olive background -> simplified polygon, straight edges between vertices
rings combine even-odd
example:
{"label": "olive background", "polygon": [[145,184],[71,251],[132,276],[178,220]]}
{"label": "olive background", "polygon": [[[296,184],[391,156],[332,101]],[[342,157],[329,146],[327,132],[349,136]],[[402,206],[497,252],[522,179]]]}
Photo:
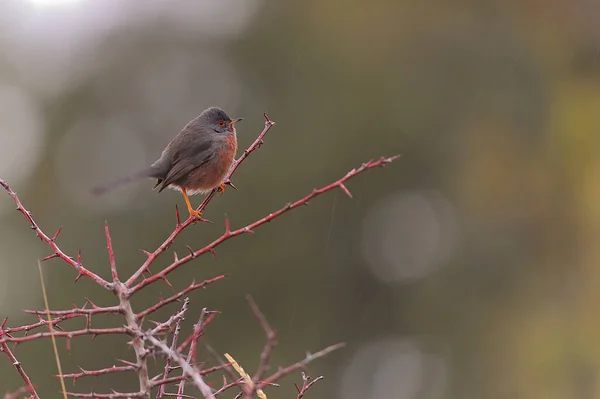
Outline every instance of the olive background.
{"label": "olive background", "polygon": [[[81,249],[85,266],[106,278],[110,277],[103,223],[110,226],[120,276],[129,276],[145,259],[140,249],[153,251],[175,227],[175,205],[185,210],[182,195],[169,191],[154,193],[146,180],[96,199],[88,191],[93,185],[131,173],[157,158],[165,144],[191,119],[210,105],[220,105],[233,117],[245,117],[237,127],[241,153],[263,129],[263,111],[277,122],[260,149],[246,160],[232,179],[239,191],[230,189],[213,200],[204,215],[214,224],[199,224],[186,230],[171,248],[181,254],[202,246],[222,234],[226,216],[237,229],[338,178],[368,159],[401,154],[402,158],[385,168],[369,171],[348,183],[353,200],[337,189],[255,230],[255,234],[234,238],[217,248],[217,258],[201,256],[168,277],[176,289],[224,273],[228,278],[190,295],[191,302],[184,326],[188,332],[203,307],[221,311],[202,339],[220,353],[230,352],[247,370],[254,370],[266,338],[244,299],[251,293],[279,335],[270,371],[338,341],[347,342],[347,347],[309,365],[309,374],[325,376],[305,397],[310,398],[586,398],[599,396],[600,336],[600,223],[600,3],[594,0],[376,1],[307,0],[105,1],[78,0],[51,5],[21,0],[3,0],[0,16],[0,177],[9,182],[47,235],[64,226],[57,243],[70,255]],[[36,321],[21,309],[44,308],[36,262],[49,253],[5,194],[0,194],[0,317],[8,316],[10,326]],[[57,259],[43,264],[51,309],[59,309],[90,300],[99,305],[116,305],[116,298],[85,278],[73,285],[77,272]],[[122,337],[73,338],[70,351],[58,340],[65,372],[109,366],[134,356]],[[15,351],[43,397],[60,397],[50,340],[20,344]],[[73,391],[136,390],[136,376],[122,374],[67,383]],[[0,391],[16,389],[22,384],[7,357],[0,356]],[[173,291],[164,283],[143,290],[133,301],[137,311]],[[267,391],[269,398],[294,398],[297,372]],[[94,326],[119,326],[123,321],[114,315],[95,318]],[[166,252],[152,267],[153,272],[169,264],[173,256]],[[201,347],[200,359],[213,365],[214,359]],[[152,316],[164,320],[178,304]],[[68,322],[63,328],[78,328],[82,322]],[[216,374],[207,379],[218,386],[221,377]]]}

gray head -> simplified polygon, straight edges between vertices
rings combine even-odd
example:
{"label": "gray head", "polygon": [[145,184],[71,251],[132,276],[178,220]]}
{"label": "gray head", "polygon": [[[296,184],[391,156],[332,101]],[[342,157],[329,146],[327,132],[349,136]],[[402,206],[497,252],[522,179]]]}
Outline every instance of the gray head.
{"label": "gray head", "polygon": [[210,107],[205,110],[199,115],[198,120],[201,124],[211,129],[217,133],[231,133],[235,131],[234,125],[238,122],[242,120],[243,118],[232,119],[227,115],[225,111],[218,107]]}

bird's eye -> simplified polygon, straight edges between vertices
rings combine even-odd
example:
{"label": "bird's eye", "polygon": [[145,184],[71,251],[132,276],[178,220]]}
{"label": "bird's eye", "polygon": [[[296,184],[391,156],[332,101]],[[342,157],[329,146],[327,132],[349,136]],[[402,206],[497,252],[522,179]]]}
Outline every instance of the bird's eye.
{"label": "bird's eye", "polygon": [[221,127],[224,127],[225,126],[225,122],[223,120],[219,120],[221,121],[218,121],[218,125]]}

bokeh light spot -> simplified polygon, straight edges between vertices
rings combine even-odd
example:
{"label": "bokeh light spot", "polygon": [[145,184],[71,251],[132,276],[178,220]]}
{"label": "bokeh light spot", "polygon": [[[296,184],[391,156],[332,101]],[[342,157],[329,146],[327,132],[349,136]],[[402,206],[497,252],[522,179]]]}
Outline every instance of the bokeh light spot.
{"label": "bokeh light spot", "polygon": [[372,208],[365,217],[363,228],[362,252],[370,271],[383,282],[391,283],[422,278],[433,272],[447,256],[455,244],[457,229],[453,207],[441,194],[433,192],[411,192],[395,195],[383,200]]}
{"label": "bokeh light spot", "polygon": [[447,365],[441,356],[424,352],[417,341],[411,339],[395,338],[386,339],[378,339],[365,345],[354,354],[343,372],[339,397],[346,399],[368,398],[373,399],[412,399],[423,398],[434,399],[443,397],[447,384]]}

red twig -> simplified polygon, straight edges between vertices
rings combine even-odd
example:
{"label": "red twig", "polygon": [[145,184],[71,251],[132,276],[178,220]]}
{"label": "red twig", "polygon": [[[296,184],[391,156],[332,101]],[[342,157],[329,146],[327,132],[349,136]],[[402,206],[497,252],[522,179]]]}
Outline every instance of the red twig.
{"label": "red twig", "polygon": [[61,259],[68,264],[77,270],[79,274],[77,280],[82,275],[92,279],[94,281],[99,285],[107,289],[112,291],[112,284],[107,281],[98,275],[83,267],[80,261],[80,255],[77,261],[63,252],[56,243],[56,240],[61,230],[60,228],[52,237],[47,236],[38,226],[31,215],[31,214],[22,204],[17,195],[4,180],[0,179],[0,184],[8,193],[12,198],[16,205],[18,210],[28,221],[32,230],[34,230],[36,234],[40,239],[48,244],[54,253],[43,260],[45,260],[57,257]]}
{"label": "red twig", "polygon": [[[92,308],[85,308],[86,304],[81,308],[77,308],[75,305],[72,309],[62,310],[49,310],[50,315],[55,316],[70,316],[70,318],[80,316],[88,316],[105,313],[116,314],[122,314],[123,312],[122,308],[118,306],[100,307],[93,305],[92,304]],[[24,310],[25,313],[38,315],[43,315],[47,314],[47,311],[43,310]],[[53,318],[53,322],[57,321]],[[44,320],[46,324],[48,320]],[[60,321],[65,319],[59,319]]]}
{"label": "red twig", "polygon": [[[181,321],[184,319],[180,319],[176,321],[175,329],[173,335],[171,347],[172,350],[176,350],[181,326]],[[166,381],[172,369],[172,358],[167,358],[166,364],[164,369],[163,378]],[[160,399],[163,398],[165,391],[165,386],[167,382],[159,385],[159,389],[156,396],[156,399]]]}
{"label": "red twig", "polygon": [[[62,377],[72,379],[74,384],[77,379],[84,377],[91,376],[97,377],[101,375],[116,373],[128,372],[132,371],[133,372],[137,371],[136,367],[132,365],[122,366],[118,366],[112,365],[114,366],[96,370],[87,370],[80,368],[81,371],[77,373],[71,373],[63,374]],[[56,377],[60,378],[60,375],[56,375]]]}
{"label": "red twig", "polygon": [[302,376],[303,384],[301,388],[296,384],[294,384],[298,392],[297,399],[302,399],[308,390],[309,389],[317,382],[323,379],[325,377],[321,376],[311,380],[311,377],[302,372]]}
{"label": "red twig", "polygon": [[304,359],[287,367],[282,368],[272,375],[264,380],[256,384],[256,389],[261,389],[289,374],[297,370],[305,368],[307,364],[332,352],[341,348],[345,347],[346,343],[337,343],[339,344],[332,345],[324,349],[313,354],[308,353]]}
{"label": "red twig", "polygon": [[93,392],[89,393],[85,393],[67,392],[68,397],[82,398],[99,399],[118,399],[141,398],[146,398],[146,394],[139,392],[121,392],[113,391],[112,393],[102,394]]}
{"label": "red twig", "polygon": [[[285,368],[280,369],[268,378],[263,379],[268,369],[272,350],[276,344],[276,334],[252,298],[248,297],[249,304],[266,335],[266,343],[261,354],[258,367],[252,381],[240,370],[244,377],[239,379],[230,367],[230,363],[202,370],[196,367],[198,341],[207,325],[212,321],[218,312],[204,310],[191,335],[180,344],[181,323],[188,307],[189,299],[185,299],[181,310],[173,314],[165,321],[146,331],[142,331],[142,324],[148,315],[182,298],[190,292],[204,287],[226,277],[222,275],[189,286],[137,313],[132,308],[131,297],[145,287],[160,280],[166,280],[168,274],[197,257],[208,252],[215,254],[215,248],[230,238],[248,233],[291,210],[306,204],[312,199],[328,191],[338,188],[351,197],[351,193],[345,185],[346,181],[367,170],[384,166],[398,157],[390,157],[364,163],[341,178],[270,214],[242,228],[231,230],[229,219],[225,219],[225,231],[221,236],[202,248],[194,251],[189,246],[190,254],[179,259],[175,253],[174,262],[154,275],[149,272],[149,266],[170,247],[175,239],[182,231],[196,221],[191,217],[181,223],[179,211],[176,207],[177,225],[167,239],[152,253],[143,251],[148,257],[125,283],[119,280],[111,236],[107,223],[105,229],[112,283],[83,267],[80,252],[76,259],[65,254],[56,243],[60,229],[50,238],[37,225],[30,212],[25,209],[17,195],[6,182],[0,179],[0,184],[8,193],[16,204],[18,210],[28,221],[38,237],[51,248],[52,254],[44,259],[60,258],[79,272],[76,281],[82,276],[88,277],[118,297],[120,303],[115,306],[99,307],[89,300],[80,308],[74,305],[72,309],[48,311],[31,310],[26,312],[38,316],[38,322],[13,328],[6,328],[6,319],[0,325],[0,351],[5,352],[15,366],[33,397],[38,398],[29,379],[8,346],[9,342],[16,344],[54,336],[66,338],[69,346],[73,337],[85,335],[92,336],[118,334],[128,335],[133,339],[129,342],[135,353],[135,362],[120,360],[124,365],[88,371],[80,367],[80,372],[60,375],[75,382],[78,378],[116,373],[136,372],[139,382],[138,392],[82,393],[67,393],[72,397],[105,399],[134,398],[150,399],[152,389],[158,388],[157,399],[169,396],[188,398],[184,391],[186,380],[194,384],[205,398],[213,398],[228,389],[238,386],[242,389],[239,396],[252,397],[265,387],[275,386],[278,379],[306,366],[310,362],[344,346],[344,343],[331,346]],[[265,136],[274,124],[265,113],[265,126],[251,146],[235,161],[224,182],[235,188],[229,179],[244,160],[261,145]],[[118,314],[125,318],[125,326],[109,328],[92,328],[92,317],[98,314]],[[214,392],[204,381],[202,376],[223,368],[233,378],[230,383],[223,377],[223,386]],[[163,355],[166,359],[165,371],[151,379],[148,373],[147,358],[151,355]],[[63,321],[79,317],[86,318],[85,328],[64,332],[58,325]],[[303,374],[304,387],[298,389],[298,399],[321,377],[311,380]],[[28,331],[51,324],[58,330],[27,335]],[[197,210],[203,211],[214,197],[217,190],[213,190],[204,200]],[[158,338],[175,328],[170,346]],[[166,393],[166,384],[178,383],[178,393]],[[169,373],[180,368],[183,375],[170,377]],[[50,321],[41,318],[48,313],[55,317]],[[187,357],[181,353],[187,349]]]}
{"label": "red twig", "polygon": [[40,399],[29,377],[24,370],[21,364],[14,355],[10,349],[7,343],[1,340],[0,345],[0,352],[4,352],[10,360],[24,382],[28,392],[32,395],[34,399]]}
{"label": "red twig", "polygon": [[123,334],[131,334],[129,330],[123,327],[113,327],[115,328],[94,329],[94,328],[71,331],[65,331],[43,332],[30,335],[27,336],[15,337],[8,335],[4,335],[0,334],[0,343],[21,343],[36,340],[42,338],[51,338],[52,335],[69,339],[78,336],[89,335],[96,336],[100,335]]}
{"label": "red twig", "polygon": [[[202,333],[204,328],[204,322],[207,312],[206,307],[202,311],[198,321],[194,326],[193,333],[193,338],[191,342],[186,361],[191,364],[193,358],[196,354],[197,344],[198,340]],[[177,399],[182,399],[184,394],[185,384],[186,379],[182,379],[179,383],[177,397]],[[186,375],[184,370],[183,376]]]}
{"label": "red twig", "polygon": [[215,399],[211,389],[204,381],[201,375],[179,352],[171,350],[165,343],[155,338],[152,334],[142,333],[142,339],[146,340],[159,350],[165,355],[169,357],[181,367],[184,374],[188,375],[190,379],[201,392],[206,399]]}
{"label": "red twig", "polygon": [[275,333],[269,324],[266,318],[250,295],[248,295],[247,300],[253,313],[258,320],[266,335],[267,341],[261,354],[258,368],[253,378],[255,383],[262,379],[268,368],[271,352],[273,348],[277,343]]}
{"label": "red twig", "polygon": [[370,169],[378,167],[382,167],[398,158],[398,156],[383,158],[376,161],[372,160],[362,164],[359,168],[352,169],[346,175],[334,182],[319,189],[314,189],[311,193],[296,201],[288,204],[279,210],[244,227],[234,230],[230,230],[228,220],[226,220],[226,226],[224,234],[201,249],[192,252],[188,255],[173,262],[173,263],[154,275],[144,278],[140,283],[130,288],[130,296],[143,288],[156,281],[164,278],[171,272],[195,258],[208,252],[213,252],[215,248],[232,237],[248,233],[252,233],[254,229],[269,222],[285,213],[302,205],[306,205],[312,199],[324,193],[332,190],[336,188],[340,188],[349,195],[349,192],[344,183],[350,179]]}
{"label": "red twig", "polygon": [[[130,287],[146,272],[151,264],[165,251],[171,246],[177,236],[188,227],[195,222],[194,218],[190,217],[181,224],[177,208],[177,224],[175,229],[165,241],[152,253],[146,252],[147,258],[141,267],[126,281],[126,285]],[[233,164],[225,179],[228,182],[241,163],[253,152],[258,149],[263,142],[263,138],[275,124],[265,113],[265,125],[262,131],[255,140]],[[207,196],[197,209],[201,213],[206,208],[214,196],[217,190],[213,189]]]}
{"label": "red twig", "polygon": [[105,224],[105,232],[107,243],[107,248],[109,256],[109,261],[113,282],[118,282],[118,275],[117,270],[114,253],[112,245],[112,242],[109,230],[108,224],[106,222]]}
{"label": "red twig", "polygon": [[192,282],[190,286],[166,299],[162,299],[156,304],[138,313],[136,317],[140,320],[149,314],[156,311],[170,303],[174,302],[190,292],[204,287],[214,282],[224,279],[227,276],[221,275],[210,279],[206,280],[200,283],[196,283]]}
{"label": "red twig", "polygon": [[204,320],[201,327],[198,331],[194,331],[177,349],[178,352],[182,352],[186,348],[195,340],[196,340],[204,334],[204,330],[213,320],[218,312],[216,311],[206,311],[207,316]]}

